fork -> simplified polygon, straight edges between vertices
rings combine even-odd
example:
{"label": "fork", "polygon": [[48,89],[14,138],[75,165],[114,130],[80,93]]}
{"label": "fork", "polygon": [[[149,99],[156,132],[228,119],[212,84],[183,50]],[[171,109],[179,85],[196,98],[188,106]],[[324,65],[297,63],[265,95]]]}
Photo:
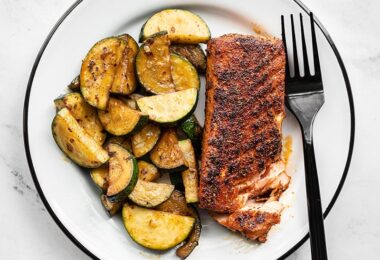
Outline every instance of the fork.
{"label": "fork", "polygon": [[290,66],[288,58],[286,43],[284,15],[281,16],[282,30],[282,37],[286,52],[286,75],[285,80],[286,104],[288,108],[295,116],[301,126],[303,137],[303,142],[307,199],[311,249],[312,260],[322,260],[327,259],[327,254],[322,210],[319,186],[313,143],[313,120],[324,103],[324,95],[320,65],[318,53],[317,42],[315,33],[313,13],[310,13],[313,57],[315,74],[311,76],[307,52],[302,14],[300,16],[302,53],[304,64],[304,76],[301,76],[298,60],[293,14],[291,17],[291,23],[293,48],[294,76],[290,76]]}

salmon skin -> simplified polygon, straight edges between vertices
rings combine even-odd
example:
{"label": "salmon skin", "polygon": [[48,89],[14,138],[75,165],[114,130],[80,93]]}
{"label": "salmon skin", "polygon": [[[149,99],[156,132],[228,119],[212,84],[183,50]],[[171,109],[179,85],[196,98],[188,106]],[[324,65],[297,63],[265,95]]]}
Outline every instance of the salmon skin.
{"label": "salmon skin", "polygon": [[207,57],[205,123],[203,136],[199,195],[200,199],[199,207],[219,213],[232,213],[244,207],[248,200],[259,195],[266,188],[256,184],[262,180],[271,179],[266,177],[274,169],[280,173],[285,169],[281,166],[282,134],[281,127],[282,121],[285,116],[284,99],[285,69],[285,53],[282,41],[274,38],[266,38],[249,35],[228,34],[209,40],[207,48]]}

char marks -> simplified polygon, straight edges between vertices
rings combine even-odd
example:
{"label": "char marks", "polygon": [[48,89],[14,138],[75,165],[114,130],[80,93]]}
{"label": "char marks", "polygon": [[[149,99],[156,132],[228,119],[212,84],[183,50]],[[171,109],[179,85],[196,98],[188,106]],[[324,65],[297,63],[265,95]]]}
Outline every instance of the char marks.
{"label": "char marks", "polygon": [[285,59],[283,46],[281,40],[259,38],[234,34],[230,34],[208,41],[208,56],[206,96],[206,117],[203,143],[202,166],[200,182],[200,206],[217,212],[232,212],[241,207],[244,202],[239,195],[238,185],[250,180],[261,173],[271,165],[280,159],[281,149],[281,124],[275,119],[284,116],[284,91]]}

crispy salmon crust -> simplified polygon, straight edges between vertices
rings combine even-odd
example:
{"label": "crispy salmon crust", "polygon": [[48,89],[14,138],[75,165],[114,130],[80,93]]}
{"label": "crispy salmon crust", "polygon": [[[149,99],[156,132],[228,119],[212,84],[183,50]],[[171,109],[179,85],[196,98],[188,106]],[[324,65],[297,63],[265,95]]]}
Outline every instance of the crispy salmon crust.
{"label": "crispy salmon crust", "polygon": [[256,191],[246,187],[245,183],[254,182],[255,179],[264,177],[269,168],[280,160],[282,146],[281,139],[282,135],[281,130],[282,120],[285,116],[284,104],[285,54],[282,40],[235,34],[228,34],[217,38],[211,39],[208,43],[207,53],[206,92],[206,106],[205,111],[206,117],[203,136],[199,195],[200,199],[200,207],[220,213],[231,213],[243,207],[246,202]]}

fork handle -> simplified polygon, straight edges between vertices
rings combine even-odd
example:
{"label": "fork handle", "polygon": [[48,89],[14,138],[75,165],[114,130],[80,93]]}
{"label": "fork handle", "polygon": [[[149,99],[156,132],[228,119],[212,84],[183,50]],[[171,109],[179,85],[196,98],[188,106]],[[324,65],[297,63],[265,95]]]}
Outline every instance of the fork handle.
{"label": "fork handle", "polygon": [[311,251],[313,260],[328,260],[327,253],[325,237],[323,217],[323,213],[321,203],[320,192],[317,171],[314,150],[312,135],[310,130],[309,134],[304,132],[303,144],[304,150],[305,173],[308,210],[308,212],[310,235]]}

